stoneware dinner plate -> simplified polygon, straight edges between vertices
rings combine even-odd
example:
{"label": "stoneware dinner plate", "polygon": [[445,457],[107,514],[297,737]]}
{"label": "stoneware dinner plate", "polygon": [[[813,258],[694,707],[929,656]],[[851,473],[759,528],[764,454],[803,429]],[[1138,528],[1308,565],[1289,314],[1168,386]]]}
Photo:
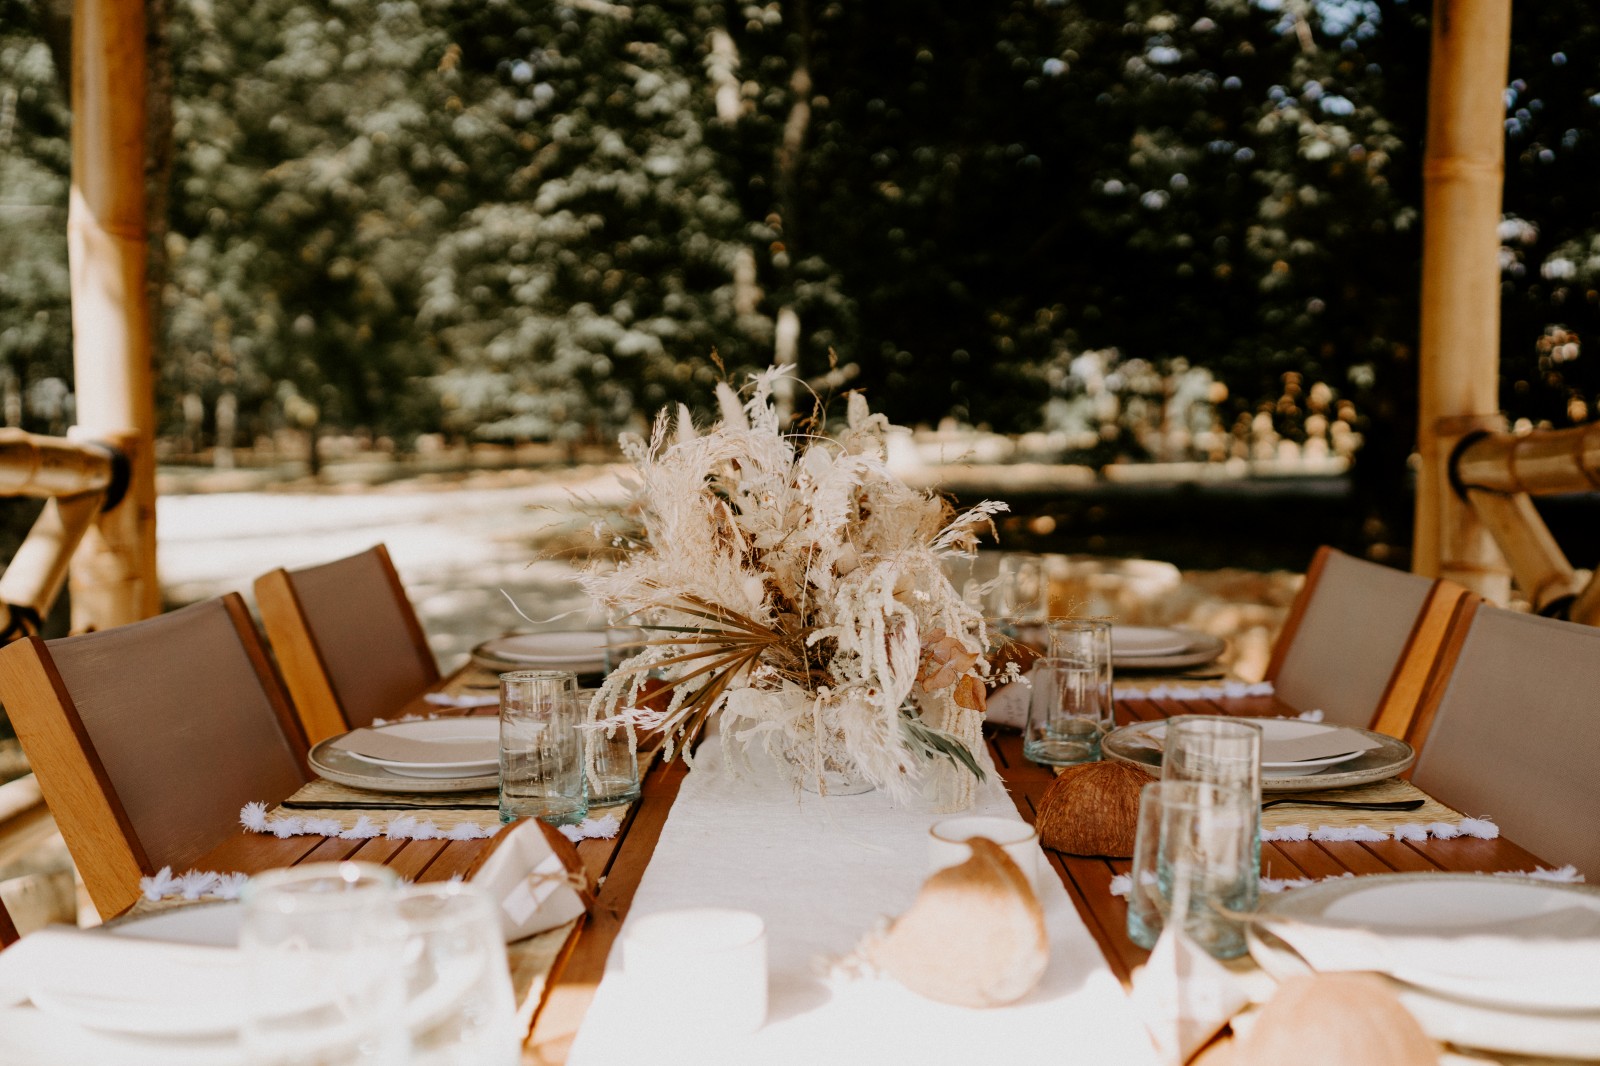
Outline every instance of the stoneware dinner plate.
{"label": "stoneware dinner plate", "polygon": [[[579,674],[599,674],[607,670],[607,629],[590,630],[564,630],[511,634],[486,641],[473,648],[471,655],[474,662],[488,669],[499,671],[526,669],[564,670]],[[631,629],[612,631],[611,647],[622,654],[631,654],[643,638],[641,630]]]}
{"label": "stoneware dinner plate", "polygon": [[[328,738],[313,746],[307,757],[312,770],[325,779],[349,787],[387,793],[455,793],[497,789],[499,784],[498,764],[480,773],[451,777],[425,777],[400,774],[331,745],[336,738]],[[498,728],[498,718],[481,719]]]}
{"label": "stoneware dinner plate", "polygon": [[1154,627],[1112,626],[1112,657],[1114,668],[1154,670],[1188,668],[1212,662],[1224,652],[1227,645],[1223,639],[1186,629]]}
{"label": "stoneware dinner plate", "polygon": [[[1311,921],[1321,920],[1406,935],[1421,925],[1448,935],[1496,934],[1508,922],[1578,908],[1600,915],[1600,887],[1480,874],[1411,873],[1376,875],[1327,881],[1262,898],[1261,913]],[[1503,965],[1499,971],[1467,975],[1405,969],[1405,980],[1386,976],[1402,1002],[1429,1035],[1442,1041],[1491,1051],[1530,1055],[1594,1058],[1600,1046],[1600,1009],[1591,1009],[1592,981],[1585,989],[1563,988]],[[1250,954],[1263,969],[1279,980],[1310,971],[1304,960],[1268,929],[1249,927]]]}
{"label": "stoneware dinner plate", "polygon": [[[1274,776],[1263,770],[1262,792],[1294,792],[1336,789],[1374,783],[1394,777],[1410,767],[1415,758],[1415,751],[1403,741],[1367,730],[1354,730],[1378,742],[1377,747],[1353,757],[1340,757],[1337,763],[1323,761],[1324,770],[1288,776]],[[1102,743],[1102,751],[1107,758],[1140,766],[1159,774],[1162,758],[1161,744],[1168,723],[1163,720],[1140,722],[1119,728],[1107,734]],[[1243,718],[1266,728],[1315,725],[1294,719]]]}

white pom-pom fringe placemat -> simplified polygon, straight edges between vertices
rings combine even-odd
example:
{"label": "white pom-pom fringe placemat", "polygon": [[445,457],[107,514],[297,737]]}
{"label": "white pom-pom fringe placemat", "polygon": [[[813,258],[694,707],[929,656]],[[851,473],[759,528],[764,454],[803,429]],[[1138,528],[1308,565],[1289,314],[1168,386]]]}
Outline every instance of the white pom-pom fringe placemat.
{"label": "white pom-pom fringe placemat", "polygon": [[[497,816],[487,820],[480,811],[434,810],[422,815],[380,811],[366,812],[339,809],[304,809],[287,811],[281,806],[269,812],[265,803],[247,803],[240,811],[240,823],[245,829],[282,838],[310,835],[356,840],[382,837],[391,840],[470,840],[491,838],[502,827]],[[598,818],[585,820],[579,824],[557,828],[574,843],[584,839],[614,837],[620,829],[620,815],[626,808],[618,808]]]}
{"label": "white pom-pom fringe placemat", "polygon": [[[704,744],[675,801],[567,1062],[574,1066],[603,1066],[631,1062],[745,1064],[1034,1062],[1064,1048],[1073,1061],[1139,1066],[1153,1062],[1153,1049],[1115,976],[1051,867],[1041,862],[1039,886],[1050,944],[1050,963],[1040,986],[1018,1004],[981,1011],[944,1005],[917,996],[886,977],[827,975],[827,962],[848,956],[879,922],[909,909],[928,871],[928,829],[942,816],[897,807],[881,792],[829,797],[795,793],[773,769],[772,782],[731,779],[718,744]],[[705,1033],[683,1025],[642,1023],[651,990],[629,988],[619,951],[636,920],[661,911],[697,907],[728,907],[757,912],[766,924],[769,965],[769,1020],[757,1033],[712,1044]],[[971,813],[1017,818],[1016,809],[991,768]]]}

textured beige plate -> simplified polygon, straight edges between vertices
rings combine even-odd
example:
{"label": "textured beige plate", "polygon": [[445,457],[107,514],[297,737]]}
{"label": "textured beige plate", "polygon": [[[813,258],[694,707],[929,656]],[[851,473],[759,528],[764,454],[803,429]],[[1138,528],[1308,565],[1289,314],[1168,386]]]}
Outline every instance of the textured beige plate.
{"label": "textured beige plate", "polygon": [[493,772],[470,777],[446,778],[407,776],[396,774],[331,745],[332,737],[312,747],[308,756],[309,765],[319,776],[339,784],[370,791],[400,793],[445,793],[466,792],[499,788],[498,768]]}
{"label": "textured beige plate", "polygon": [[[1367,730],[1357,730],[1379,741],[1380,745],[1357,758],[1337,765],[1336,771],[1289,777],[1262,777],[1263,793],[1319,791],[1369,784],[1394,777],[1412,765],[1415,758],[1414,750],[1403,741]],[[1165,727],[1166,721],[1137,722],[1117,729],[1106,735],[1102,743],[1102,751],[1107,758],[1140,766],[1159,773],[1163,754],[1150,737],[1151,730]]]}

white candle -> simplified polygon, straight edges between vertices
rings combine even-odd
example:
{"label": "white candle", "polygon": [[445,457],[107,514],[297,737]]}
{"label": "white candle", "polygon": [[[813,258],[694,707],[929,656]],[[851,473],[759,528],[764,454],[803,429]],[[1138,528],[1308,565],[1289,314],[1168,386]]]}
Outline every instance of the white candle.
{"label": "white candle", "polygon": [[964,862],[971,857],[971,850],[966,841],[974,837],[984,837],[999,846],[1016,865],[1032,886],[1036,888],[1040,850],[1037,831],[1023,820],[992,816],[960,816],[939,821],[930,828],[929,853],[930,869],[935,871]]}
{"label": "white candle", "polygon": [[633,991],[632,1000],[653,1018],[668,1022],[677,1030],[713,1039],[752,1033],[764,1024],[767,1008],[767,951],[764,921],[754,913],[730,909],[698,908],[657,912],[629,922],[623,953],[624,972]]}

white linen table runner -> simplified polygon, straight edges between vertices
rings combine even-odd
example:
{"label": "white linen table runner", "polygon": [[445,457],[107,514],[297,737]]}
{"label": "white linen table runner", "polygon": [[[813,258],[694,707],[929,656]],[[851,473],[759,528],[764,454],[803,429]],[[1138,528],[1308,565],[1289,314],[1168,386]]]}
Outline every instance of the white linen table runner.
{"label": "white linen table runner", "polygon": [[[1015,1006],[982,1010],[943,1005],[917,996],[885,977],[827,977],[826,962],[846,956],[878,921],[907,910],[928,873],[928,828],[942,816],[894,805],[883,792],[826,797],[796,793],[774,773],[757,782],[732,777],[715,738],[710,738],[681,787],[568,1059],[570,1066],[609,1066],[631,1062],[775,1064],[916,1064],[1074,1062],[1137,1066],[1155,1061],[1149,1038],[1054,871],[1042,862],[1039,881],[1052,955],[1040,987]],[[692,907],[727,907],[754,911],[766,921],[769,959],[768,1023],[755,1034],[717,1042],[677,1027],[641,1024],[641,1004],[650,991],[631,987],[622,969],[622,947],[635,921],[658,911]],[[992,766],[971,814],[1018,818]]]}

